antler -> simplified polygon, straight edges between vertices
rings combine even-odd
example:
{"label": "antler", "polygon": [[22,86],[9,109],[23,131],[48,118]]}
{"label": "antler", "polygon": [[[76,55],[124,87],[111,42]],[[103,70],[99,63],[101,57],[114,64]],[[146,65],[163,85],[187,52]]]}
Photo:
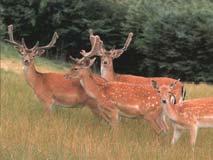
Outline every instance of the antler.
{"label": "antler", "polygon": [[39,47],[38,48],[39,42],[35,43],[37,44],[31,49],[35,49],[33,50],[38,49],[36,50],[44,49],[48,49],[54,47],[54,45],[59,37],[57,33],[58,32],[54,32],[52,39],[49,43],[48,45]]}
{"label": "antler", "polygon": [[83,56],[81,59],[72,57],[71,55],[70,58],[70,59],[76,63],[78,64],[85,59],[84,58]]}
{"label": "antler", "polygon": [[129,45],[132,40],[133,34],[131,31],[130,33],[129,33],[123,48],[119,49],[112,49],[108,52],[111,52],[110,56],[111,54],[111,57],[116,58],[117,58],[125,51],[126,51]]}
{"label": "antler", "polygon": [[89,30],[90,36],[91,50],[88,52],[84,51],[86,50],[81,50],[80,54],[84,56],[85,57],[91,57],[97,55],[101,54],[100,53],[99,51],[100,51],[103,45],[103,41],[101,41],[100,37],[98,35],[94,35],[92,29]]}
{"label": "antler", "polygon": [[131,31],[128,35],[128,37],[125,43],[123,48],[121,48],[125,51],[126,51],[129,45],[132,40],[133,34]]}
{"label": "antler", "polygon": [[76,64],[80,66],[80,67],[84,67],[88,68],[92,66],[93,63],[95,62],[96,58],[91,59],[88,57],[83,57],[79,59],[80,58],[75,58],[71,56],[70,55],[70,59],[74,61],[75,63]]}
{"label": "antler", "polygon": [[7,40],[4,40],[20,48],[21,48],[25,47],[19,43],[18,44],[15,40],[14,42],[13,31],[13,25],[9,25],[8,28],[8,30],[9,40],[5,39]]}

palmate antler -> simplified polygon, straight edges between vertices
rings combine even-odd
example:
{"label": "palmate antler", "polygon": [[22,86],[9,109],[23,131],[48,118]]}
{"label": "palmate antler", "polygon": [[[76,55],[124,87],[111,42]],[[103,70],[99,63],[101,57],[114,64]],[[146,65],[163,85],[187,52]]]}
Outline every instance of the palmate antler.
{"label": "palmate antler", "polygon": [[54,32],[53,36],[51,40],[48,45],[42,46],[39,47],[38,44],[39,46],[39,42],[37,42],[37,44],[32,48],[35,49],[39,50],[44,49],[48,49],[54,47],[54,45],[59,37],[57,33],[58,32]]}
{"label": "palmate antler", "polygon": [[4,40],[12,44],[17,47],[21,48],[25,47],[23,45],[15,41],[13,35],[13,25],[9,25],[8,28],[9,41],[8,39],[6,39]]}
{"label": "palmate antler", "polygon": [[88,52],[84,51],[86,50],[81,50],[80,54],[84,56],[85,57],[91,57],[97,55],[99,55],[101,49],[103,44],[103,40],[102,42],[100,38],[98,35],[94,35],[92,30],[91,29],[89,30],[90,36],[91,50]]}
{"label": "palmate antler", "polygon": [[132,41],[133,34],[131,31],[128,35],[128,38],[127,38],[125,43],[123,47],[124,48],[118,49],[114,49],[114,48],[108,51],[104,48],[104,46],[103,42],[98,35],[94,35],[92,31],[92,30],[89,31],[90,35],[90,42],[92,47],[91,51],[87,52],[84,50],[83,49],[80,53],[85,57],[99,56],[103,56],[108,53],[109,55],[110,53],[110,56],[114,58],[118,58],[124,51],[126,51],[131,41]]}
{"label": "palmate antler", "polygon": [[95,61],[95,58],[91,59],[90,58],[98,54],[98,52],[100,52],[101,45],[100,47],[101,42],[103,43],[100,39],[100,37],[96,35],[94,35],[92,30],[89,30],[90,36],[91,50],[88,52],[84,51],[86,50],[81,50],[80,53],[83,57],[81,59],[77,58],[75,58],[71,56],[70,57],[71,60],[75,62],[74,63],[82,66],[86,66],[92,62],[92,65]]}
{"label": "palmate antler", "polygon": [[128,35],[128,36],[124,45],[123,48],[119,49],[111,49],[109,52],[111,57],[116,58],[118,58],[123,52],[127,50],[128,47],[132,40],[133,34],[131,31]]}

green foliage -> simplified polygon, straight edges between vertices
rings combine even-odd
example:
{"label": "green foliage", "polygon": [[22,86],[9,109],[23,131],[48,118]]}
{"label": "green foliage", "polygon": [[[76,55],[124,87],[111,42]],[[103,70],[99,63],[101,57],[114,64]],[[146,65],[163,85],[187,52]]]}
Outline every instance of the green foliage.
{"label": "green foliage", "polygon": [[[142,58],[137,58],[138,71],[144,75],[149,76],[168,76],[178,78],[180,78],[185,81],[204,81],[213,82],[213,60],[213,20],[213,3],[207,0],[199,1],[174,1],[166,0],[151,1],[141,0],[131,4],[126,18],[129,25],[124,26],[125,30],[132,30],[136,35],[134,46],[136,49],[135,56],[139,56]],[[138,52],[141,55],[137,55]]]}
{"label": "green foliage", "polygon": [[187,81],[200,81],[213,82],[213,23],[213,0],[191,0],[187,1],[179,0],[127,0],[123,1],[111,0],[23,0],[16,1],[10,0],[2,0],[0,7],[0,34],[1,38],[7,37],[6,26],[12,23],[15,28],[14,32],[16,39],[25,38],[28,46],[33,46],[37,40],[41,41],[40,44],[47,44],[55,30],[59,33],[60,39],[57,41],[56,48],[52,49],[46,53],[46,57],[53,59],[68,60],[70,55],[79,56],[79,50],[84,49],[89,50],[90,48],[88,29],[93,29],[95,33],[99,34],[103,40],[107,49],[115,46],[118,48],[122,46],[127,36],[130,31],[134,33],[134,39],[127,52],[115,61],[115,69],[117,72],[128,73],[147,76],[167,76],[181,79]]}

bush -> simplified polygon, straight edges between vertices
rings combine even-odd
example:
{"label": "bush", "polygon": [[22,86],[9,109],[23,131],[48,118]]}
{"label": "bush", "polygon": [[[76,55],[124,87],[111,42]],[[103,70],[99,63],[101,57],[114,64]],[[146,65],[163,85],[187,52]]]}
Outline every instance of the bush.
{"label": "bush", "polygon": [[[166,4],[161,1],[154,2],[142,1],[144,3],[136,3],[139,5],[143,5],[143,7],[138,6],[141,18],[142,19],[135,24],[144,29],[141,31],[135,31],[137,36],[134,45],[137,50],[136,53],[141,54],[142,59],[138,59],[138,72],[148,76],[166,76],[180,78],[185,81],[204,81],[213,82],[213,31],[213,3],[209,1],[193,1],[189,2],[177,1],[170,4]],[[149,13],[147,8],[143,10],[146,6],[149,6]],[[130,21],[135,18],[134,16]]]}

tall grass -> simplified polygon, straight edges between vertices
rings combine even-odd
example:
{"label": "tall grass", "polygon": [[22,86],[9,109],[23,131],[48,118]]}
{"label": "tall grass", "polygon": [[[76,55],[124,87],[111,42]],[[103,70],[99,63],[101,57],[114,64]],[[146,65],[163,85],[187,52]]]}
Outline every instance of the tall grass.
{"label": "tall grass", "polygon": [[[0,159],[5,160],[40,160],[47,159],[51,160],[84,159],[104,159],[122,159],[127,160],[131,159],[162,160],[189,160],[194,158],[198,160],[202,159],[209,160],[213,159],[213,130],[209,129],[200,130],[198,137],[194,156],[189,143],[189,137],[188,133],[183,135],[176,145],[170,145],[172,130],[166,135],[157,136],[147,123],[141,119],[122,119],[118,128],[112,129],[103,121],[93,115],[88,108],[79,109],[73,108],[74,109],[63,108],[60,106],[54,106],[52,114],[49,116],[44,115],[42,105],[38,100],[31,89],[27,84],[22,74],[15,74],[14,72],[1,70],[1,75],[0,79],[1,85],[1,107],[0,122],[1,126],[0,131]],[[186,84],[187,94],[187,99],[202,97],[213,96],[213,86],[202,84],[198,85]],[[11,47],[1,47],[1,60],[11,60],[20,64],[20,58],[17,53]],[[44,67],[49,66],[50,70],[57,70],[62,69],[53,63],[44,59],[38,59],[35,64]]]}
{"label": "tall grass", "polygon": [[[0,154],[0,159],[5,160],[40,160],[47,159],[51,160],[84,159],[96,159],[101,160],[116,159],[122,159],[126,160],[133,159],[160,160],[187,160],[194,159],[213,160],[213,130],[209,129],[202,129],[199,131],[194,157],[189,144],[189,137],[188,133],[183,135],[176,145],[170,145],[172,130],[167,134],[158,136],[143,119],[122,119],[117,129],[112,129],[103,121],[94,116],[86,107],[82,109],[66,109],[59,106],[55,106],[52,114],[49,116],[44,116],[42,106],[34,94],[32,90],[25,81],[22,75],[18,75],[12,72],[6,72],[1,69],[1,103]],[[209,96],[213,96],[213,86],[203,84],[199,85],[186,84],[187,92],[187,98],[192,98]]]}

